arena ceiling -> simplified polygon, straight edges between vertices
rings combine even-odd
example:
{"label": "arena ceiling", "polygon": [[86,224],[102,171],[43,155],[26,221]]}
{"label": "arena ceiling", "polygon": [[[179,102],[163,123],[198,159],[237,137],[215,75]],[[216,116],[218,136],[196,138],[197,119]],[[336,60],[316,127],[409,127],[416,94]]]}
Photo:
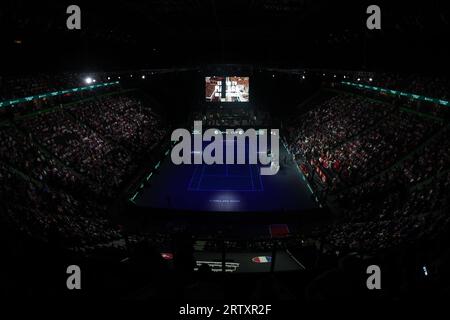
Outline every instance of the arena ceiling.
{"label": "arena ceiling", "polygon": [[170,66],[227,63],[240,63],[317,68],[352,69],[415,70],[419,71],[442,70],[450,51],[445,44],[449,38],[450,16],[444,0],[429,0],[425,4],[402,1],[377,1],[382,10],[382,30],[370,31],[365,27],[367,6],[373,1],[275,0],[165,0],[94,2],[78,2],[82,13],[82,27],[80,31],[70,31],[66,30],[67,6],[77,2],[12,1],[6,0],[1,3],[0,17],[3,71],[12,72],[25,72],[32,69],[40,70],[55,69],[59,70],[145,68],[157,66]]}

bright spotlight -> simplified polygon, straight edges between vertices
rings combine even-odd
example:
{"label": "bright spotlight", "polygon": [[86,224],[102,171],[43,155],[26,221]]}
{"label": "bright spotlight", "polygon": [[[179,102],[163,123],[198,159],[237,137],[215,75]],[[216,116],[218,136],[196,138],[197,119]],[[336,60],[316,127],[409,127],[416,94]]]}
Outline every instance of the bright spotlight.
{"label": "bright spotlight", "polygon": [[369,81],[372,82],[374,80],[371,78],[369,78]]}
{"label": "bright spotlight", "polygon": [[110,80],[110,77],[106,78],[109,80]]}
{"label": "bright spotlight", "polygon": [[96,80],[94,79],[91,81],[94,83],[96,83]]}
{"label": "bright spotlight", "polygon": [[87,84],[91,84],[93,80],[92,79],[91,77],[87,77],[85,80],[86,85]]}
{"label": "bright spotlight", "polygon": [[140,78],[145,79],[145,75],[141,75],[143,76]]}

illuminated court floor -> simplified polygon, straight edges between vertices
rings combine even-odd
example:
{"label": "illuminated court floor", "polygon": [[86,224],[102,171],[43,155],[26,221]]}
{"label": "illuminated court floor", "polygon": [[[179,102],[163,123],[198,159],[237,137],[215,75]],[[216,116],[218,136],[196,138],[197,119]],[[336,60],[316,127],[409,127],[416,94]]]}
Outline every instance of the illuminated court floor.
{"label": "illuminated court floor", "polygon": [[[270,176],[260,176],[259,171],[259,165],[240,165],[236,164],[210,165],[203,164],[195,165],[174,165],[168,155],[151,177],[147,184],[137,195],[133,200],[137,205],[144,207],[167,208],[181,210],[204,211],[244,212],[259,211],[298,211],[314,209],[318,207],[315,195],[311,191],[306,181],[295,164],[292,160],[282,167],[276,175]],[[280,146],[281,157],[288,154],[284,147]]]}
{"label": "illuminated court floor", "polygon": [[238,164],[230,165],[222,164],[224,165],[196,165],[192,177],[188,186],[188,191],[242,191],[255,192],[264,190],[261,176],[259,173],[259,166],[247,164],[239,165]]}

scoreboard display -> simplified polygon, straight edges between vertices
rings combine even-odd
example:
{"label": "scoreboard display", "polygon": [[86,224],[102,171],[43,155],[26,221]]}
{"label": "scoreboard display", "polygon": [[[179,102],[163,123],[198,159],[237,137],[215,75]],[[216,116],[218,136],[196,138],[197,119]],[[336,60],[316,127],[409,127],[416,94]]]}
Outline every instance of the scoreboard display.
{"label": "scoreboard display", "polygon": [[232,76],[228,77],[216,76],[212,76],[210,77],[205,77],[205,98],[207,102],[249,102],[249,77]]}

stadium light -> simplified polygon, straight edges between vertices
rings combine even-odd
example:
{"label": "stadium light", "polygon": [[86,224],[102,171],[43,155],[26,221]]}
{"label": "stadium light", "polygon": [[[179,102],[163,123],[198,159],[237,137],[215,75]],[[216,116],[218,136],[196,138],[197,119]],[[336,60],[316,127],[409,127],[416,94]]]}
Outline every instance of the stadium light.
{"label": "stadium light", "polygon": [[93,80],[92,79],[91,77],[87,77],[85,80],[86,85],[87,84],[91,84]]}
{"label": "stadium light", "polygon": [[107,77],[108,80],[110,80],[110,77]]}
{"label": "stadium light", "polygon": [[145,75],[141,75],[143,76],[140,78],[145,79]]}
{"label": "stadium light", "polygon": [[372,82],[374,80],[371,78],[369,78],[369,81]]}
{"label": "stadium light", "polygon": [[91,81],[94,83],[96,83],[96,80],[94,79]]}

